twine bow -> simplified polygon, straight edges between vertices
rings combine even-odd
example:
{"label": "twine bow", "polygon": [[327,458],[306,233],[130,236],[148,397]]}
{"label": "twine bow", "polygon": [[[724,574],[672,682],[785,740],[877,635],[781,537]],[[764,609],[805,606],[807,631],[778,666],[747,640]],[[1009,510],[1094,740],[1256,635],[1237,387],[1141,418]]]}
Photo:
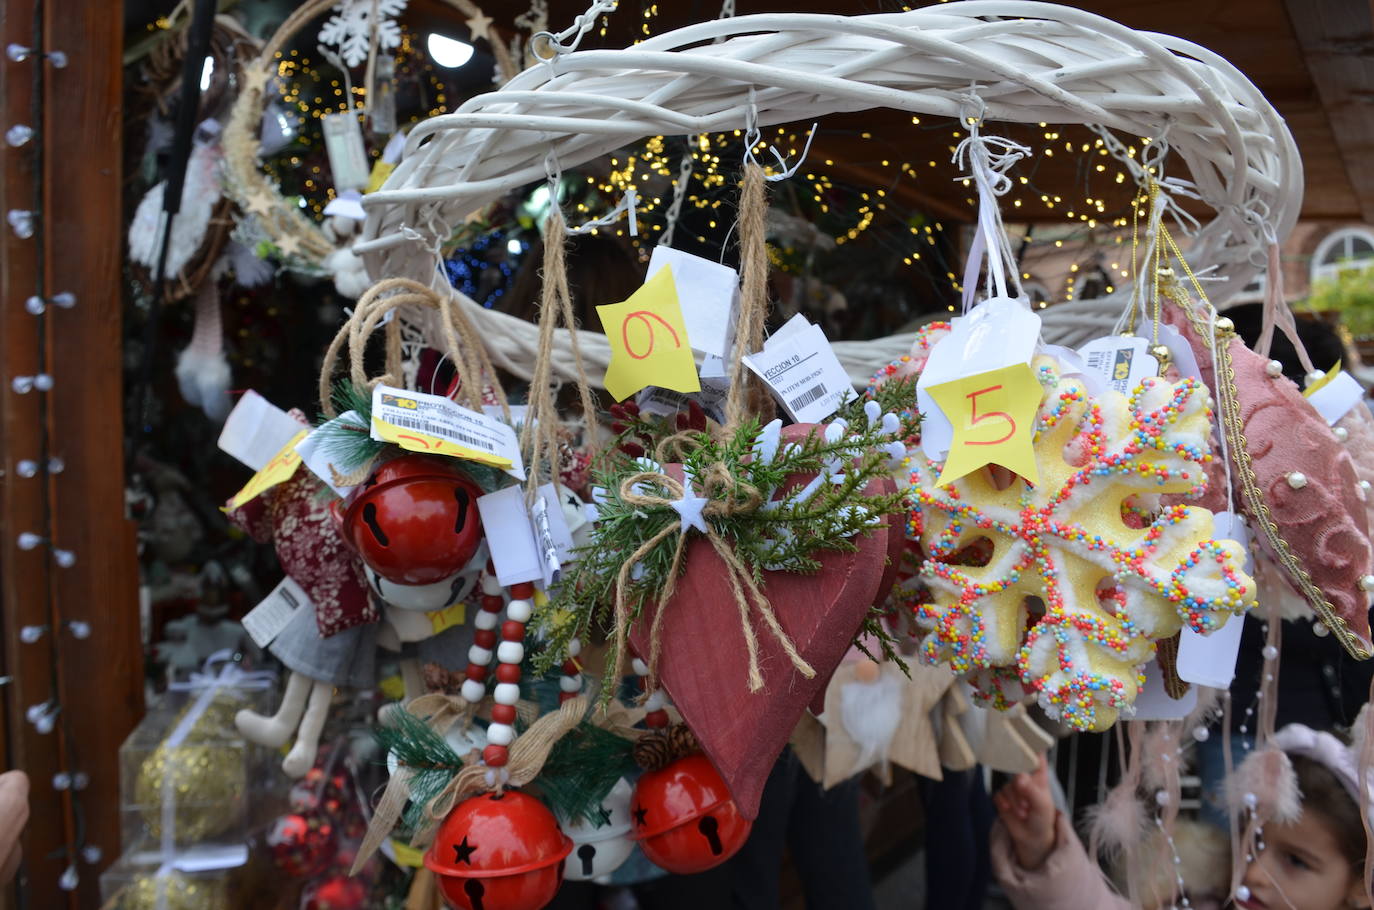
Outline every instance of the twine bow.
{"label": "twine bow", "polygon": [[706,499],[700,510],[700,524],[686,519],[669,523],[640,545],[623,563],[617,576],[616,601],[616,654],[624,661],[626,632],[630,619],[629,587],[636,564],[662,542],[677,533],[673,558],[650,631],[649,672],[646,691],[656,689],[658,660],[661,652],[661,625],[666,605],[674,592],[690,532],[695,529],[705,537],[725,564],[749,657],[749,691],[758,692],[764,684],[758,658],[759,642],[750,619],[750,601],[797,671],[808,678],[815,677],[815,669],[800,655],[753,576],[713,525],[712,520],[753,513],[766,502],[763,493],[756,487],[734,476],[722,462],[710,464],[699,478],[688,477],[685,484],[660,471],[642,471],[622,479],[618,492],[623,502],[635,507],[680,509],[681,503],[692,496],[691,481],[698,480]]}

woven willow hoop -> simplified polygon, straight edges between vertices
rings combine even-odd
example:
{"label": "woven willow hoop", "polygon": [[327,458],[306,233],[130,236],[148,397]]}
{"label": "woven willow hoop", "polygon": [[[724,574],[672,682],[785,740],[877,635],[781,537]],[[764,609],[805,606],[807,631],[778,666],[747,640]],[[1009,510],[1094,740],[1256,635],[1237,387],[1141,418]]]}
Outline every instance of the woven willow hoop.
{"label": "woven willow hoop", "polygon": [[[273,94],[266,91],[278,64],[275,54],[285,48],[298,33],[328,11],[339,0],[307,0],[284,21],[256,58],[246,66],[244,84],[230,112],[224,136],[226,191],[243,210],[253,212],[270,240],[287,254],[316,268],[335,248],[318,223],[287,202],[278,188],[261,169],[258,151],[260,126],[265,109]],[[490,42],[501,80],[507,82],[515,73],[515,65],[505,44],[498,38]],[[481,16],[481,9],[471,0],[442,0],[449,6],[469,17]]]}
{"label": "woven willow hoop", "polygon": [[[751,92],[760,126],[882,106],[927,115],[959,117],[974,85],[990,120],[1095,124],[1143,137],[1161,136],[1167,126],[1171,149],[1187,166],[1200,195],[1218,214],[1200,230],[1189,253],[1195,261],[1216,266],[1215,297],[1223,300],[1253,276],[1262,242],[1261,216],[1283,238],[1299,215],[1303,180],[1298,150],[1283,120],[1251,82],[1225,60],[1182,39],[1133,31],[1107,19],[1065,6],[1022,0],[967,0],[900,13],[859,16],[796,14],[756,15],[701,23],[661,35],[627,49],[577,51],[527,70],[500,90],[470,100],[455,113],[425,120],[409,134],[405,158],[383,188],[363,200],[369,215],[362,240],[354,246],[375,278],[404,276],[437,283],[435,230],[454,223],[510,190],[544,178],[549,152],[567,169],[645,137],[737,129],[747,124]],[[526,330],[487,311],[474,315],[499,365],[528,377]],[[1083,340],[1078,323],[1120,313],[1125,296],[1056,307],[1044,312],[1047,340]],[[862,344],[864,366],[845,363],[856,380],[886,357],[902,354],[911,335]],[[588,338],[583,349],[605,349]]]}

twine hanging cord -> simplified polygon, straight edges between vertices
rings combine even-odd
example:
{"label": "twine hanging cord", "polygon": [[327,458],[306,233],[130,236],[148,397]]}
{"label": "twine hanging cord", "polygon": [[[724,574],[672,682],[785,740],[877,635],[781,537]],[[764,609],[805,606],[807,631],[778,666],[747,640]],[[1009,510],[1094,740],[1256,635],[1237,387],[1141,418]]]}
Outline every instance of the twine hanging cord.
{"label": "twine hanging cord", "polygon": [[[754,572],[740,560],[727,540],[716,529],[713,521],[756,512],[766,503],[762,491],[736,477],[725,464],[715,461],[687,482],[700,482],[706,503],[702,510],[704,535],[725,565],[748,654],[748,683],[751,693],[761,690],[764,684],[759,658],[759,641],[750,614],[756,611],[795,669],[807,678],[815,677],[815,669],[802,657],[754,578]],[[731,437],[746,419],[748,386],[742,355],[761,347],[767,304],[767,261],[765,241],[766,203],[764,170],[751,159],[745,165],[739,208],[742,270],[741,312],[734,352],[722,439]],[[690,527],[686,522],[671,521],[624,559],[617,577],[615,607],[615,651],[617,662],[625,662],[627,630],[632,620],[630,589],[634,567],[660,544],[676,533],[673,557],[665,585],[657,597],[658,605],[650,631],[649,674],[645,691],[656,689],[658,659],[661,653],[661,626],[665,605],[671,600],[682,565]],[[689,486],[659,471],[643,471],[622,479],[618,492],[625,504],[642,508],[669,508],[686,496]],[[692,445],[692,433],[683,433],[663,439],[656,452],[659,462],[682,458],[684,448]]]}

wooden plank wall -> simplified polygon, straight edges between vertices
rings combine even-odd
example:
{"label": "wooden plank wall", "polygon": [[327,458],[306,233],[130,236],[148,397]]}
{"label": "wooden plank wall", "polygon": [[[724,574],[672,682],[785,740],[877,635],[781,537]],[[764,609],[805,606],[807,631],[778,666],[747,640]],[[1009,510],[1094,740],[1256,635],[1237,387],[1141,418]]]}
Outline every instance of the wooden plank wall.
{"label": "wooden plank wall", "polygon": [[[117,748],[143,711],[134,527],[125,519],[122,423],[120,146],[122,1],[74,3],[38,0],[0,5],[0,41],[64,51],[70,63],[63,69],[34,58],[19,63],[0,57],[0,123],[40,126],[42,171],[35,170],[36,144],[1,149],[0,209],[41,209],[38,235],[22,240],[6,227],[0,243],[0,434],[4,475],[0,503],[0,671],[15,678],[3,690],[4,764],[30,772],[32,817],[25,839],[24,907],[99,907],[98,872],[119,854]],[[49,420],[51,452],[66,462],[61,474],[24,479],[15,474],[16,462],[40,454],[39,426]],[[76,858],[81,884],[70,894],[59,889],[56,881],[71,860],[55,854],[84,837],[104,854],[95,866]],[[50,525],[53,545],[75,553],[75,566],[58,568],[48,547],[20,551],[15,536],[24,531],[42,532]],[[42,736],[24,718],[26,707],[56,697],[63,707],[55,732]],[[10,384],[13,376],[34,374],[44,359],[55,381],[50,394],[17,394]],[[74,293],[74,309],[51,308],[40,318],[25,312],[24,301],[32,294]],[[75,797],[52,788],[52,775],[59,770],[89,774],[91,784]],[[28,645],[19,640],[20,627],[47,626],[43,639]],[[91,637],[78,640],[64,625],[73,620],[90,624]],[[41,97],[34,97],[34,68],[42,67]]]}

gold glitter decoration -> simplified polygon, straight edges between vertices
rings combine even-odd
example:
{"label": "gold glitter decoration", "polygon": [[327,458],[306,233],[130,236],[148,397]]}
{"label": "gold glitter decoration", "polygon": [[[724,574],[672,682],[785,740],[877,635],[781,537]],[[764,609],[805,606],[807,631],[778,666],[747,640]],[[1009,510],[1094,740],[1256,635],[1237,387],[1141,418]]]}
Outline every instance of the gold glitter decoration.
{"label": "gold glitter decoration", "polygon": [[[122,891],[115,907],[119,910],[229,910],[227,881],[222,877],[195,877],[172,871],[159,882],[157,876],[153,875],[137,878]],[[163,903],[159,904],[159,887],[163,893]]]}
{"label": "gold glitter decoration", "polygon": [[[221,833],[233,826],[243,814],[247,786],[244,750],[248,748],[238,735],[234,723],[235,712],[248,704],[241,695],[225,689],[217,694],[178,747],[170,749],[163,743],[144,759],[136,782],[135,801],[142,809],[145,824],[154,838],[162,835],[164,782],[170,787],[175,800],[175,838],[178,843],[196,843]],[[194,703],[194,698],[168,727],[168,737]]]}

